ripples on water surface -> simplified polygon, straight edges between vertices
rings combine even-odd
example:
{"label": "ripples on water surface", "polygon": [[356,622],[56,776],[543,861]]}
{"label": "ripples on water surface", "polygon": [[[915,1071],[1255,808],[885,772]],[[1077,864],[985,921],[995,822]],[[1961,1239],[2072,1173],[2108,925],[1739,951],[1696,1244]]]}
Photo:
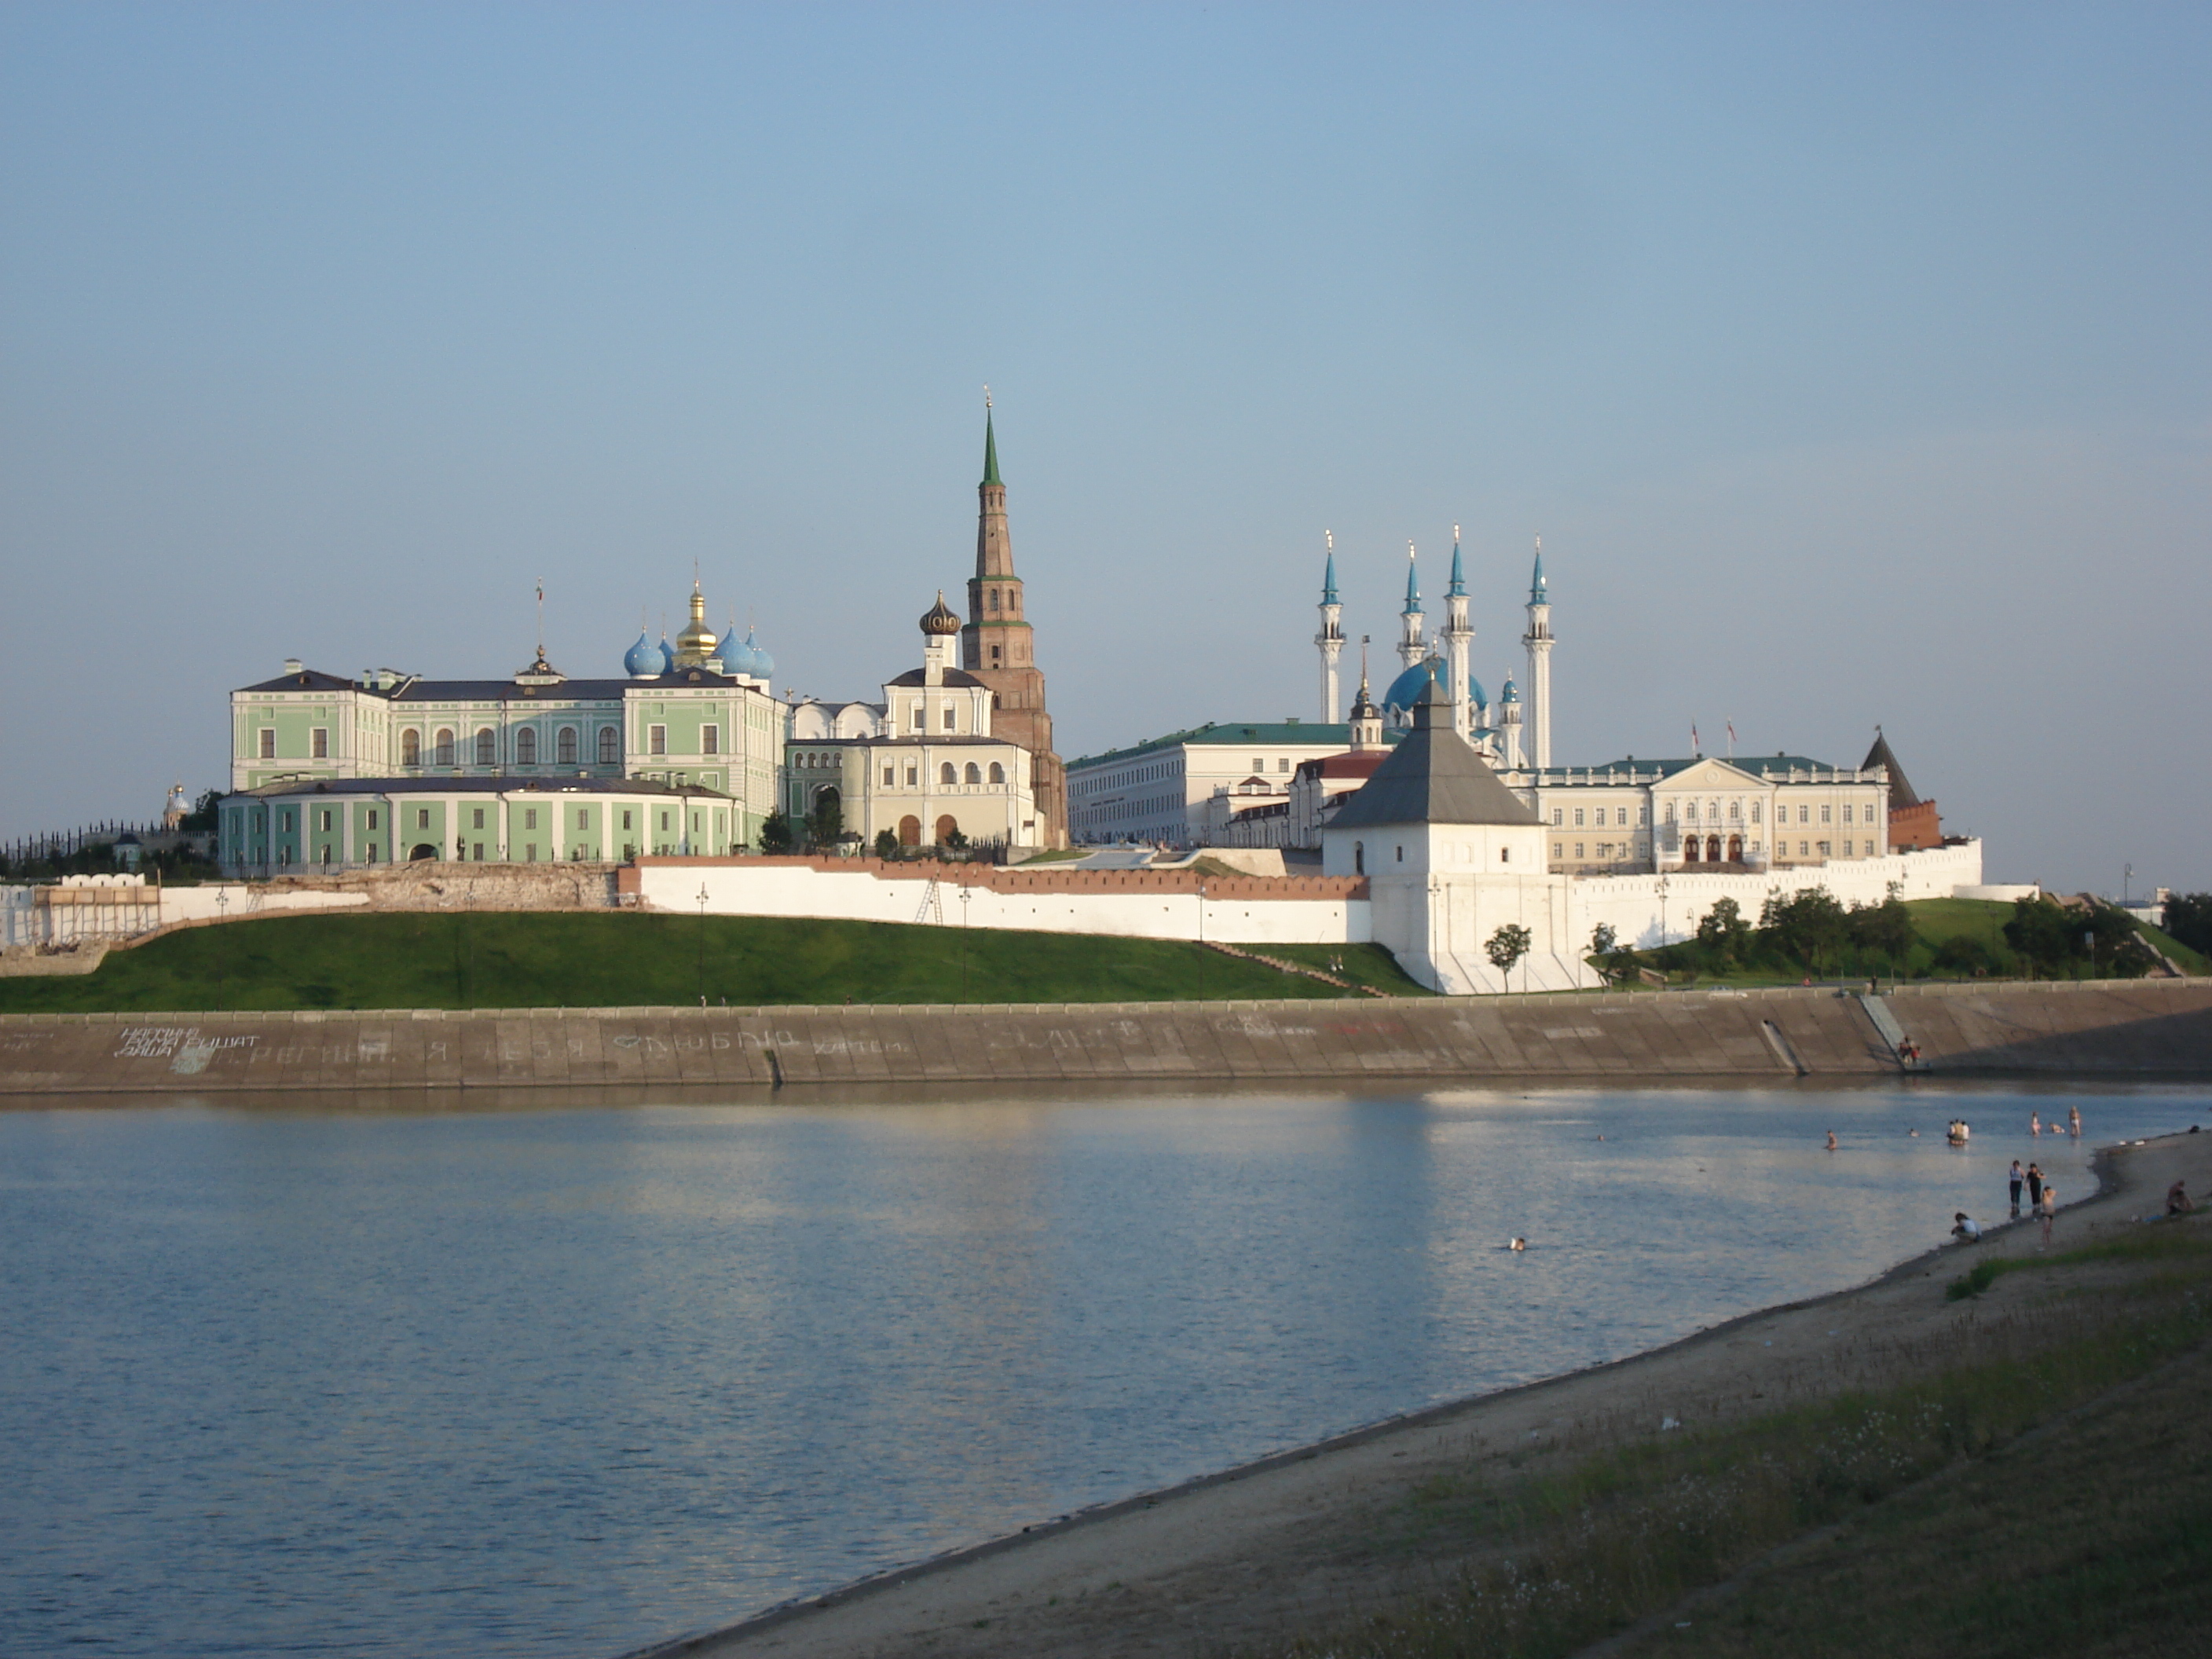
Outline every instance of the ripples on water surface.
{"label": "ripples on water surface", "polygon": [[[1999,1214],[2007,1161],[2038,1153],[2069,1199],[2087,1194],[2086,1148],[2024,1135],[2028,1111],[2064,1114],[2064,1096],[1902,1093],[1443,1093],[1395,1097],[1093,1099],[453,1110],[193,1106],[0,1113],[0,1650],[30,1654],[82,1644],[118,1654],[611,1654],[885,1566],[1424,1405],[1632,1352],[1739,1311],[1854,1282],[1943,1237],[1953,1208]],[[2207,1097],[2175,1090],[2082,1097],[2091,1142],[2187,1127]],[[1978,1123],[1971,1152],[1945,1147],[1941,1126],[1955,1109]]]}

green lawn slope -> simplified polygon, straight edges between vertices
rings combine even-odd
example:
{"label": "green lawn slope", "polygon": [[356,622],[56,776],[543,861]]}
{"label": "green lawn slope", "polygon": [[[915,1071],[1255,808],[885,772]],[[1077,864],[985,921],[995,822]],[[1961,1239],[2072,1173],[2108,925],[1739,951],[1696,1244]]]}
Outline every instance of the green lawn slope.
{"label": "green lawn slope", "polygon": [[[391,913],[269,918],[180,931],[112,954],[92,975],[0,979],[0,1012],[62,1012],[641,1006],[789,1004],[1105,1001],[1340,997],[1353,993],[1187,943],[1031,932],[748,917],[694,918],[634,914]],[[1379,946],[1352,946],[1298,956],[1337,955],[1359,981],[1420,992]]]}

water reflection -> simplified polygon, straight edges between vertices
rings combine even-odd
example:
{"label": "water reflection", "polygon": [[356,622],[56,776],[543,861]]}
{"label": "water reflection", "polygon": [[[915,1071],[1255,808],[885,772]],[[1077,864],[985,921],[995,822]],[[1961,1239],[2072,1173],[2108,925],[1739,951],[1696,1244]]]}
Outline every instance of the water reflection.
{"label": "water reflection", "polygon": [[[2085,1145],[2024,1134],[2034,1094],[1778,1091],[1164,1097],[1139,1090],[1054,1099],[890,1090],[716,1103],[534,1096],[222,1102],[0,1112],[0,1650],[44,1651],[94,1640],[117,1653],[265,1653],[315,1643],[350,1652],[610,1652],[1089,1503],[1242,1460],[1393,1413],[1632,1351],[1746,1309],[1853,1282],[1944,1235],[1952,1209],[2000,1214],[2008,1159],[2037,1156],[2071,1197],[2087,1190]],[[2158,1132],[2203,1115],[2202,1092],[2143,1090],[2085,1100],[2091,1140]],[[1945,1147],[1940,1126],[1956,1109],[1978,1124],[1971,1150]]]}

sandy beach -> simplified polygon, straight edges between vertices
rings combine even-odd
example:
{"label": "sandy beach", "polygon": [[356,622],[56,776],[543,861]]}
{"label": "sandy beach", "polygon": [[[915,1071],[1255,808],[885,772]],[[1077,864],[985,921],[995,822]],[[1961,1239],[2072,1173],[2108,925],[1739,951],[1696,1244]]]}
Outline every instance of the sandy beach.
{"label": "sandy beach", "polygon": [[[1996,1228],[1980,1243],[1916,1255],[1862,1287],[1748,1315],[1650,1352],[1540,1382],[1462,1401],[1175,1487],[1052,1522],[718,1630],[641,1650],[652,1655],[854,1656],[1197,1655],[1288,1638],[1434,1579],[1445,1558],[1367,1547],[1380,1524],[1425,1483],[1498,1459],[1516,1466],[1665,1432],[1662,1424],[1709,1425],[1941,1366],[1974,1346],[1974,1327],[2002,1314],[2008,1279],[1987,1299],[1947,1301],[1944,1285],[1984,1255],[2032,1255],[2041,1248],[2039,1226],[2029,1220]],[[2051,1248],[2066,1249],[2141,1225],[2179,1177],[2201,1199],[2212,1183],[2212,1134],[2183,1134],[2100,1152],[2097,1194],[2060,1210]]]}

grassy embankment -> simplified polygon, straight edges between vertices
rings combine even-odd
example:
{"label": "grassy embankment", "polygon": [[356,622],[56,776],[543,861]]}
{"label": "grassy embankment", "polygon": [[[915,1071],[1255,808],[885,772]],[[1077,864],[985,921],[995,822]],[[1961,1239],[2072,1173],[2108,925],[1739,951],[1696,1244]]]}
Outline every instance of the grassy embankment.
{"label": "grassy embankment", "polygon": [[[1911,947],[1900,957],[1846,945],[1816,978],[1948,979],[1968,977],[1938,963],[1944,946],[1956,939],[1972,942],[1986,957],[1992,978],[2029,977],[2028,967],[2006,942],[2002,930],[2014,913],[2010,902],[1936,898],[1907,902],[1916,937]],[[1706,950],[1692,941],[1642,953],[1641,961],[1666,973],[1673,982],[1725,984],[1736,987],[1799,983],[1808,970],[1803,963],[1772,960],[1756,949],[1748,960],[1717,968]],[[2212,973],[2212,962],[2154,927],[2140,923],[2140,934],[2191,975]]]}
{"label": "grassy embankment", "polygon": [[2212,1235],[2202,1217],[2084,1249],[2004,1262],[2018,1293],[1971,1331],[1972,1358],[1934,1373],[1905,1357],[1896,1383],[1718,1427],[1590,1452],[1541,1473],[1481,1472],[1431,1482],[1378,1530],[1377,1559],[1456,1560],[1432,1574],[1438,1589],[1267,1653],[1340,1659],[1547,1659],[1627,1632],[1626,1654],[1904,1656],[2202,1652],[2212,1602]]}
{"label": "grassy embankment", "polygon": [[[266,918],[184,930],[109,956],[94,975],[0,979],[0,1012],[58,1012],[645,1006],[790,1004],[1109,1001],[1340,997],[1355,994],[1183,942],[1013,931],[749,917],[690,918],[618,913],[386,913]],[[1341,957],[1346,977],[1403,994],[1427,994],[1378,946],[1271,950],[1316,968]]]}

